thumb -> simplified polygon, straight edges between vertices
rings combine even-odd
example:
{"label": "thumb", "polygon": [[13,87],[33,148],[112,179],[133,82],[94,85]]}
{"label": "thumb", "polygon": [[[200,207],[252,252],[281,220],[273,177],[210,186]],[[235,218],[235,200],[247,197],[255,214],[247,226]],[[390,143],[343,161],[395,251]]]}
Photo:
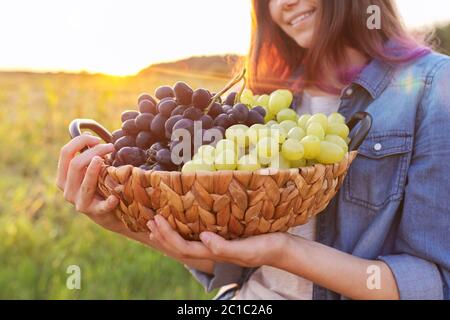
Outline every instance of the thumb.
{"label": "thumb", "polygon": [[94,206],[94,210],[96,214],[104,214],[112,212],[118,205],[119,201],[117,197],[113,195],[110,195],[106,200],[102,201],[98,201]]}
{"label": "thumb", "polygon": [[199,237],[205,246],[209,248],[211,252],[215,255],[225,255],[227,251],[227,247],[228,243],[225,239],[216,234],[212,232],[202,232]]}

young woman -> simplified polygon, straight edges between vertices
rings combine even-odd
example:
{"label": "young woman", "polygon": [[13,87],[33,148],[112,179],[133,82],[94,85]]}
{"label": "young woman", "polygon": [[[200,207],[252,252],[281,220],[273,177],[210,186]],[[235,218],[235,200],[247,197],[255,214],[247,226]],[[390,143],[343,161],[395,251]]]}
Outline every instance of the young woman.
{"label": "young woman", "polygon": [[[161,216],[150,222],[151,236],[129,233],[110,212],[117,204],[117,198],[111,197],[105,201],[95,198],[95,188],[102,156],[112,151],[112,146],[100,144],[99,139],[86,135],[76,138],[62,149],[57,184],[64,192],[65,198],[100,225],[151,246],[187,265],[195,276],[210,290],[235,283],[239,286],[232,292],[235,299],[450,299],[450,269],[450,196],[450,59],[419,45],[405,30],[400,21],[393,0],[253,0],[253,31],[249,62],[251,88],[257,93],[287,86],[296,90],[295,107],[299,114],[307,112],[340,112],[348,118],[355,112],[365,110],[373,116],[374,122],[371,133],[362,145],[340,192],[325,211],[307,225],[295,228],[288,233],[268,234],[237,241],[227,241],[214,234],[206,232],[201,235],[202,242],[187,242],[178,235]],[[374,5],[381,11],[381,29],[367,28],[368,8]],[[75,155],[85,146],[93,147],[79,155]]]}

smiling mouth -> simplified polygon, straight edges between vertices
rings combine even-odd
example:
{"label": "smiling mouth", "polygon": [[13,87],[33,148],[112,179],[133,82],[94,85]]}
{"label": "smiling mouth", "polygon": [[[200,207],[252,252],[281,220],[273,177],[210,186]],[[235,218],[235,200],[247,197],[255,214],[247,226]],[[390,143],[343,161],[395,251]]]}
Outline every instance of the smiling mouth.
{"label": "smiling mouth", "polygon": [[290,21],[289,25],[293,26],[297,25],[306,20],[313,15],[316,11],[316,9],[312,9],[312,10],[306,12],[297,17]]}

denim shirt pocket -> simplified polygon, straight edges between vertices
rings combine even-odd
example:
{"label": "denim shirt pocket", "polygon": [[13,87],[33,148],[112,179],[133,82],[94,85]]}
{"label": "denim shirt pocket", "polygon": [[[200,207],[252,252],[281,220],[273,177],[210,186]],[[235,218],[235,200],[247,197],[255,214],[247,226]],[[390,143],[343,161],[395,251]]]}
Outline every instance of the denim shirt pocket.
{"label": "denim shirt pocket", "polygon": [[404,193],[409,160],[411,156],[413,139],[412,135],[405,131],[393,131],[374,132],[368,136],[358,151],[358,155],[348,171],[348,176],[345,183],[345,199],[351,202],[375,211],[378,211],[391,201],[396,200],[401,200]]}

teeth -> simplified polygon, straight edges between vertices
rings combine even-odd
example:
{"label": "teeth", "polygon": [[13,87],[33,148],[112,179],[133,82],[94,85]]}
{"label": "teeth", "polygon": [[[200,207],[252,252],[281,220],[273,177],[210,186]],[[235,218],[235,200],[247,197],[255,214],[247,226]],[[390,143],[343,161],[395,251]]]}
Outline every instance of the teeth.
{"label": "teeth", "polygon": [[314,13],[314,11],[310,11],[306,13],[305,13],[291,21],[290,25],[294,25],[304,20],[310,16]]}

